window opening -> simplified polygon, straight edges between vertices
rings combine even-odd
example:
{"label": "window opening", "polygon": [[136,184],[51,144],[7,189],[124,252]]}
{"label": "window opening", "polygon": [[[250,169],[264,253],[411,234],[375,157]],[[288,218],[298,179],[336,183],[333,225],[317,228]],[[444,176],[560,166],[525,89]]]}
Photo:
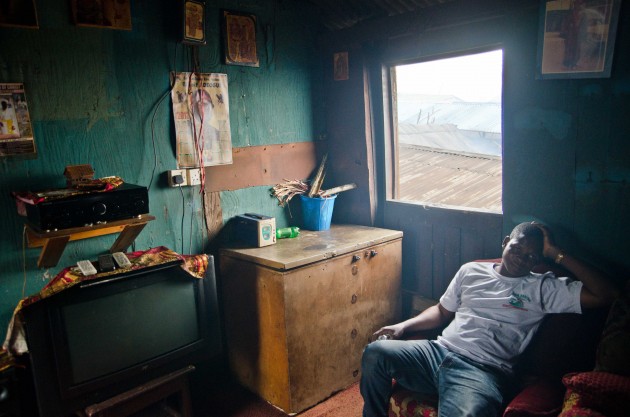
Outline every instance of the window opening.
{"label": "window opening", "polygon": [[394,117],[394,135],[397,151],[394,194],[396,200],[421,202],[425,204],[484,209],[495,212],[502,212],[502,105],[501,101],[503,61],[502,50],[471,54],[418,63],[392,66],[392,85]]}

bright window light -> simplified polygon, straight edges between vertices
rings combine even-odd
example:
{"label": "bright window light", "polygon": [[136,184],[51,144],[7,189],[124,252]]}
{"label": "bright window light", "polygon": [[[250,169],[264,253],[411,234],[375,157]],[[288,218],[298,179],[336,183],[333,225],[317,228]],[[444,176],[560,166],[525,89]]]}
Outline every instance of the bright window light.
{"label": "bright window light", "polygon": [[397,144],[398,160],[396,176],[398,181],[394,199],[429,204],[482,209],[501,213],[502,135],[502,49],[488,52],[472,54],[420,63],[393,66],[393,97],[396,120],[394,136]]}

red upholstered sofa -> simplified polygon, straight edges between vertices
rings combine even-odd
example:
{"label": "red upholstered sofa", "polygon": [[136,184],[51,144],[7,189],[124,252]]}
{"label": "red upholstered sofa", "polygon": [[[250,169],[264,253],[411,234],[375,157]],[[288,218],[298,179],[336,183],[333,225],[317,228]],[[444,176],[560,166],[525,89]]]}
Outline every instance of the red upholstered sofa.
{"label": "red upholstered sofa", "polygon": [[[518,393],[508,405],[502,417],[621,417],[630,415],[630,282],[623,296],[609,309],[586,310],[583,314],[556,314],[547,316],[519,363],[520,386],[516,387]],[[389,417],[437,417],[436,400],[423,398],[396,385],[394,380],[394,389],[390,402]],[[552,270],[560,276],[566,276],[567,272],[555,265],[544,264],[536,268],[538,272]],[[411,335],[410,340],[419,336]],[[426,333],[419,337],[427,337]]]}

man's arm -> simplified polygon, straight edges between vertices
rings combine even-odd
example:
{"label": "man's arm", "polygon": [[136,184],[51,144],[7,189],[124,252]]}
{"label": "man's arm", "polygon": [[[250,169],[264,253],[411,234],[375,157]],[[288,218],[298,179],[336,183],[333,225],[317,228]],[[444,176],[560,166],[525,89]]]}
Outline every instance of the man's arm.
{"label": "man's arm", "polygon": [[550,231],[544,226],[538,225],[543,232],[544,236],[544,242],[543,255],[561,265],[573,274],[583,285],[580,296],[580,303],[583,308],[589,308],[602,307],[610,304],[619,294],[618,290],[606,276],[602,271],[567,253],[556,245],[553,241]]}
{"label": "man's arm", "polygon": [[394,325],[384,327],[380,329],[373,334],[373,340],[379,336],[385,334],[394,339],[399,339],[405,334],[411,332],[434,329],[446,324],[452,320],[455,314],[455,313],[445,309],[439,302],[437,304],[426,309],[416,316]]}

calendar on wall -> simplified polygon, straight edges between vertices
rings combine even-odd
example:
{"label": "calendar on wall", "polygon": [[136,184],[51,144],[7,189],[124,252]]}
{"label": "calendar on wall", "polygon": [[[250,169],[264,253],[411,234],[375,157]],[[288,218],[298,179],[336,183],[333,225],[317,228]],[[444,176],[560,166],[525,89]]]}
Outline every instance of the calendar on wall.
{"label": "calendar on wall", "polygon": [[171,94],[176,135],[176,145],[177,163],[179,168],[201,167],[228,164],[232,164],[232,146],[229,116],[228,83],[226,74],[181,72],[174,74],[174,85]]}

